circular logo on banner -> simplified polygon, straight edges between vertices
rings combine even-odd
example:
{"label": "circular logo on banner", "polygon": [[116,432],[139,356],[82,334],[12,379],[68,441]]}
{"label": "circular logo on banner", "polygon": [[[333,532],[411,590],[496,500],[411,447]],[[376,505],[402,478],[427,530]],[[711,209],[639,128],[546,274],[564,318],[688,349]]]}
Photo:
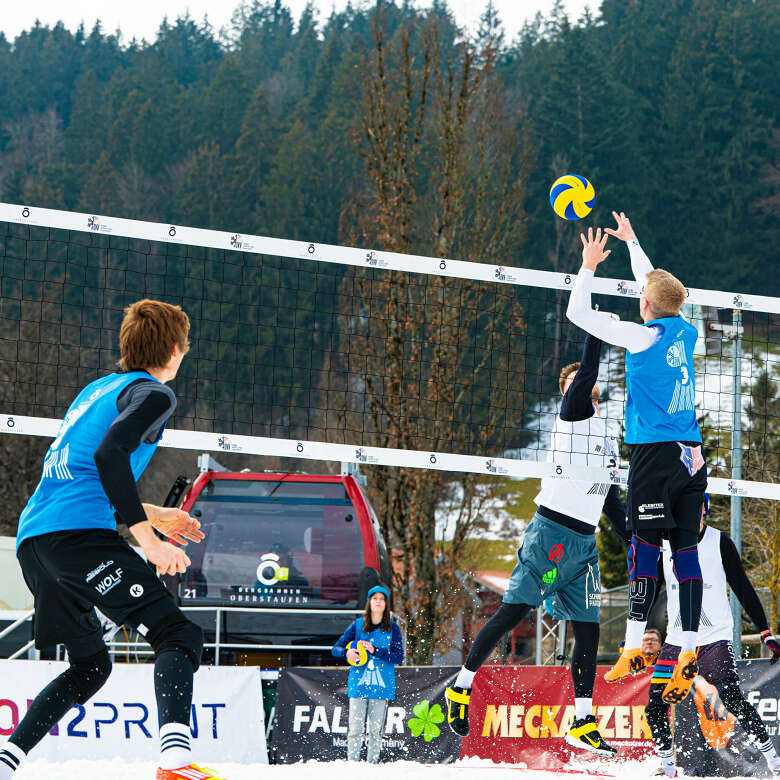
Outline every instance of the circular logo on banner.
{"label": "circular logo on banner", "polygon": [[135,598],[138,598],[142,596],[144,592],[144,587],[140,584],[136,583],[131,586],[129,591],[131,596]]}
{"label": "circular logo on banner", "polygon": [[557,544],[550,548],[548,555],[548,560],[558,563],[563,557],[564,555],[564,548],[562,544]]}

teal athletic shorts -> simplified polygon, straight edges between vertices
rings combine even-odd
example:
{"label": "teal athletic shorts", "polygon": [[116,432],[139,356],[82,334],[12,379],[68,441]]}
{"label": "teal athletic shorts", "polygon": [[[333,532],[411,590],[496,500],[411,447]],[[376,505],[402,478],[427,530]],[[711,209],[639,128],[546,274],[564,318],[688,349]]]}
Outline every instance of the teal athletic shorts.
{"label": "teal athletic shorts", "polygon": [[503,601],[510,604],[526,604],[536,607],[552,596],[553,617],[557,619],[587,622],[599,622],[601,595],[600,576],[595,534],[581,534],[536,513],[526,529],[518,555],[518,562],[513,571]]}

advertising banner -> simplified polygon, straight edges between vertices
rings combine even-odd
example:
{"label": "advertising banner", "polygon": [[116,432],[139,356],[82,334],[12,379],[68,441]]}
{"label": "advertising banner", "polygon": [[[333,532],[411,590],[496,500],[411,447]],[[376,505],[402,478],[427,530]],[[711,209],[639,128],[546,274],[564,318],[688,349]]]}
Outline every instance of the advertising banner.
{"label": "advertising banner", "polygon": [[[275,763],[291,763],[310,759],[333,760],[346,758],[349,701],[347,695],[347,670],[342,668],[290,668],[282,670],[278,682],[272,747]],[[396,667],[396,699],[389,702],[380,761],[408,760],[426,763],[448,763],[459,758],[459,739],[446,724],[445,688],[452,683],[458,671],[457,667]]]}
{"label": "advertising banner", "polygon": [[[580,766],[583,760],[604,760],[568,746],[563,739],[574,718],[574,691],[569,668],[560,666],[497,667],[485,666],[476,675],[470,705],[470,734],[462,741],[461,756],[490,759],[496,762],[525,763],[529,768],[564,769],[574,758]],[[607,685],[602,678],[608,667],[598,667],[593,700],[599,730],[605,740],[618,749],[618,759],[641,759],[653,752],[651,736],[645,719],[649,674]]]}
{"label": "advertising banner", "polygon": [[[699,676],[695,681],[693,694],[675,708],[674,724],[677,764],[688,776],[709,777],[771,777],[761,751],[750,742],[734,714],[728,711],[722,702],[718,688]],[[776,747],[778,746],[778,716],[780,712],[780,676],[777,666],[771,666],[768,660],[737,661],[737,667],[742,691],[749,702],[754,705]]]}
{"label": "advertising banner", "polygon": [[[110,679],[87,704],[74,706],[35,749],[33,757],[51,760],[130,758],[135,761],[155,761],[159,753],[157,713],[153,684],[153,667],[149,664],[115,664]],[[268,763],[260,675],[257,669],[244,667],[201,667],[196,674],[190,726],[194,761],[249,763]],[[32,699],[54,678],[69,666],[61,662],[0,660],[0,737],[9,736],[26,712]]]}

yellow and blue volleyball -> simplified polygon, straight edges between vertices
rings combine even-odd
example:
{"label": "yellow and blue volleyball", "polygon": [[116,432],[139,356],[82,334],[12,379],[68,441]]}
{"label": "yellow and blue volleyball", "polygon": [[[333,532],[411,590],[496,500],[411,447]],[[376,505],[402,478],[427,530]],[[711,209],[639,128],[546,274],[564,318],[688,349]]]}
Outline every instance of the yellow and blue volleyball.
{"label": "yellow and blue volleyball", "polygon": [[585,178],[576,174],[566,174],[557,179],[553,184],[550,190],[550,204],[557,215],[566,220],[577,220],[589,215],[595,203],[595,191],[592,184]]}
{"label": "yellow and blue volleyball", "polygon": [[357,651],[359,655],[359,659],[357,663],[354,663],[348,659],[348,663],[353,666],[359,667],[365,665],[368,660],[368,653],[364,646],[359,643],[353,647],[353,643],[351,642],[347,644],[347,649],[353,649]]}

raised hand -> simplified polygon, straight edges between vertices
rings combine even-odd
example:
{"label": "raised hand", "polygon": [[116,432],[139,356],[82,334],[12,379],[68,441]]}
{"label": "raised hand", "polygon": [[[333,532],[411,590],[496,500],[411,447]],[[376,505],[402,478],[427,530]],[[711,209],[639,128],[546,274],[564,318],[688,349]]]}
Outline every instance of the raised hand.
{"label": "raised hand", "polygon": [[617,213],[613,210],[612,214],[616,221],[616,229],[605,228],[606,233],[626,242],[637,238],[634,232],[629,219],[624,212]]}
{"label": "raised hand", "polygon": [[591,226],[588,230],[587,240],[584,234],[579,235],[583,244],[582,258],[583,260],[582,267],[591,270],[595,271],[597,265],[605,260],[611,252],[611,250],[603,250],[608,238],[605,232],[602,238],[601,228],[597,229],[595,237]]}

